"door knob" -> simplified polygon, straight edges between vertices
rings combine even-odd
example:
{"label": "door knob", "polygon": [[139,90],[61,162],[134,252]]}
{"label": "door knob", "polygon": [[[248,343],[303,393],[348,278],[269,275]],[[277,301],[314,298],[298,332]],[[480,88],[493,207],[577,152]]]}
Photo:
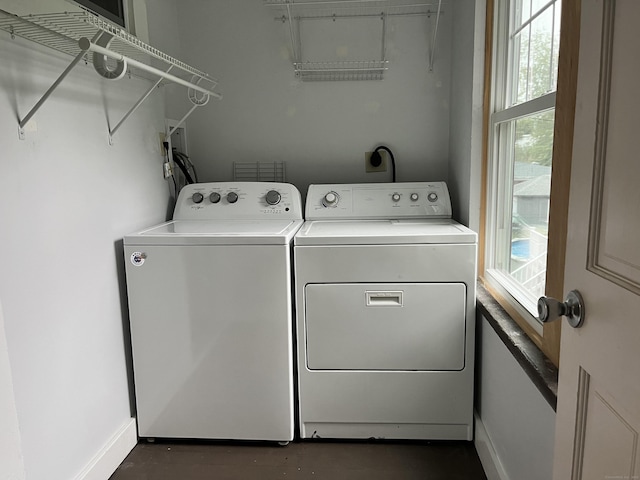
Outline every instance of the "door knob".
{"label": "door knob", "polygon": [[561,302],[551,297],[540,297],[537,304],[538,314],[540,321],[544,323],[553,321],[562,316],[566,316],[569,324],[574,328],[578,328],[582,326],[585,316],[585,311],[583,299],[577,290],[571,290],[567,296],[565,302]]}

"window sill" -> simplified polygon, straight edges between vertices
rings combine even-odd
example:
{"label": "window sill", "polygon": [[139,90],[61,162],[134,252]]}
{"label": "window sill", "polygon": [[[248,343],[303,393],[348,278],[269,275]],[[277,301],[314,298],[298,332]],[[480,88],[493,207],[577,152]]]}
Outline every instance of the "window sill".
{"label": "window sill", "polygon": [[557,403],[558,370],[553,364],[508,314],[488,292],[482,285],[477,284],[477,312],[483,315],[502,341],[524,370],[545,399],[555,412]]}

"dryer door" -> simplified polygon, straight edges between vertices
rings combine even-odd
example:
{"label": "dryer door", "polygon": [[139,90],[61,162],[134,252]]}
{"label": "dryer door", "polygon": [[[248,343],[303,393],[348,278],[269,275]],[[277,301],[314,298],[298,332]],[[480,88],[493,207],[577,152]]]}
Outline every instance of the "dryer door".
{"label": "dryer door", "polygon": [[442,371],[463,370],[465,362],[465,316],[466,286],[462,283],[398,283],[394,284],[307,284],[305,290],[305,327],[307,355],[307,367],[311,370],[349,370]]}

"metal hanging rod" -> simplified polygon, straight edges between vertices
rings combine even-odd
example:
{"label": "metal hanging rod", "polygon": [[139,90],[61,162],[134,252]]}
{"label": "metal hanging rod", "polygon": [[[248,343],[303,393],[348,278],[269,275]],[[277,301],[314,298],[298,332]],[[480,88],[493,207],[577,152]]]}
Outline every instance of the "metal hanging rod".
{"label": "metal hanging rod", "polygon": [[284,5],[301,6],[313,6],[332,5],[343,6],[362,5],[360,6],[382,5],[394,8],[417,6],[434,5],[436,4],[421,2],[417,2],[414,0],[263,0],[265,5],[270,6],[280,6]]}
{"label": "metal hanging rod", "polygon": [[[83,59],[87,62],[92,62],[98,74],[107,79],[119,79],[127,74],[155,80],[154,85],[147,91],[109,132],[109,143],[112,143],[113,136],[131,114],[139,108],[142,104],[163,81],[179,84],[188,88],[189,98],[193,106],[176,127],[183,123],[196,107],[205,105],[211,97],[221,100],[222,94],[212,92],[218,81],[208,75],[176,59],[141,41],[118,26],[105,21],[91,12],[83,9],[82,11],[34,15],[29,15],[22,17],[0,10],[0,28],[10,33],[12,38],[18,36],[75,57],[70,64],[43,95],[25,117],[19,120],[19,137],[24,139],[24,127],[75,66]],[[164,70],[150,65],[151,57],[164,63]],[[107,65],[106,58],[115,59],[116,66]]]}
{"label": "metal hanging rod", "polygon": [[221,99],[222,95],[218,94],[175,76],[151,66],[143,63],[131,58],[95,44],[85,37],[79,39],[79,46],[82,51],[89,51],[101,54],[111,58],[117,61],[124,62],[132,66],[161,77],[170,81],[187,87],[205,94],[213,96],[214,98]]}
{"label": "metal hanging rod", "polygon": [[[376,13],[363,13],[341,14],[334,13],[330,14],[308,15],[295,15],[294,18],[302,20],[321,19],[355,18],[373,18],[385,16],[390,17],[426,16],[429,17],[433,15],[438,15],[437,11],[428,10],[424,12],[391,13],[380,12]],[[274,20],[283,22],[287,21],[289,17],[286,15],[281,15],[283,16],[274,17]],[[439,11],[439,15],[444,15],[444,11]]]}

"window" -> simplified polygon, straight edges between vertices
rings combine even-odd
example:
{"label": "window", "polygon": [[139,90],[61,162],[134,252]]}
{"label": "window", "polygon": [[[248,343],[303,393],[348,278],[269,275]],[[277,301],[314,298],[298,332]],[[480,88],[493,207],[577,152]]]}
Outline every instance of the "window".
{"label": "window", "polygon": [[487,191],[485,210],[486,218],[484,265],[484,280],[491,290],[508,301],[518,317],[527,323],[525,330],[543,336],[543,326],[537,319],[537,299],[545,293],[547,273],[547,253],[549,241],[549,221],[554,140],[554,125],[560,40],[561,0],[494,0],[494,22],[491,30],[493,41],[493,57],[490,87],[491,99],[488,124]]}
{"label": "window", "polygon": [[125,27],[125,9],[123,4],[123,0],[74,0],[79,4],[84,6],[90,10],[121,26]]}

